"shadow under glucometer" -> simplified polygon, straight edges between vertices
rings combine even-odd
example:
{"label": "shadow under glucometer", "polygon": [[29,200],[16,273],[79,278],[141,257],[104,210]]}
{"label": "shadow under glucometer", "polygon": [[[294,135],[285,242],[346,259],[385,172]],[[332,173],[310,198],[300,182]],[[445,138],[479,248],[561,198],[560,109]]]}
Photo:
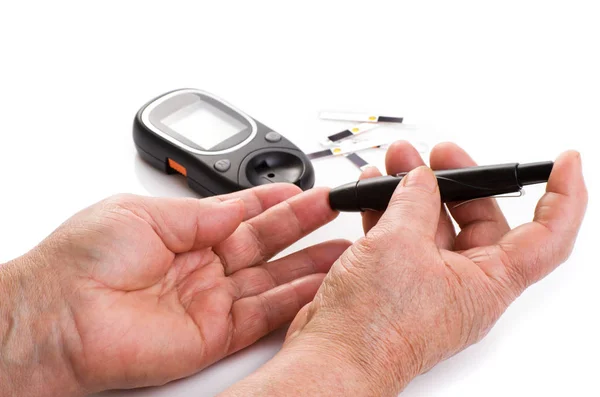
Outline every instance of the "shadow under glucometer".
{"label": "shadow under glucometer", "polygon": [[159,197],[185,197],[202,198],[202,196],[191,189],[186,180],[182,175],[174,174],[168,174],[161,172],[143,160],[137,153],[134,158],[134,167],[136,176],[149,195]]}

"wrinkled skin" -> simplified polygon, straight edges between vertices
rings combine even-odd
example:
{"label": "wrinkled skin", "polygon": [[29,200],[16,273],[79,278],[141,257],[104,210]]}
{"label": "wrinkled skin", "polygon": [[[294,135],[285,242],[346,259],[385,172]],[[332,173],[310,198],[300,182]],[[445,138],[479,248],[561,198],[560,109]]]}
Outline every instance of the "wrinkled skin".
{"label": "wrinkled skin", "polygon": [[[45,281],[49,291],[58,290],[48,298],[58,304],[51,310],[61,314],[50,326],[58,321],[62,333],[59,350],[66,360],[63,367],[55,370],[73,374],[80,391],[88,392],[114,388],[128,388],[162,384],[194,373],[222,358],[249,345],[292,319],[301,307],[311,300],[330,266],[351,243],[341,240],[325,242],[271,262],[266,262],[274,255],[310,232],[335,218],[336,214],[328,206],[326,189],[315,189],[299,196],[300,189],[292,185],[271,185],[224,196],[201,200],[152,198],[133,196],[115,196],[85,210],[71,218],[27,256],[27,261],[35,269],[37,279]],[[8,270],[17,270],[18,263],[9,263]]]}
{"label": "wrinkled skin", "polygon": [[[100,390],[159,385],[191,374],[244,347],[293,319],[284,347],[269,363],[225,392],[224,396],[276,395],[396,395],[415,376],[483,337],[510,303],[528,286],[540,280],[569,256],[586,209],[587,197],[578,153],[568,151],[558,158],[544,194],[537,207],[533,222],[511,230],[494,199],[477,200],[457,207],[450,203],[450,215],[441,204],[437,184],[431,170],[421,166],[404,178],[385,213],[363,213],[366,236],[351,245],[342,239],[326,242],[272,261],[273,256],[307,234],[335,218],[336,214],[329,208],[326,188],[302,193],[291,185],[272,185],[205,200],[116,196],[93,206],[71,218],[31,252],[0,267],[0,396],[78,395]],[[402,141],[389,148],[386,164],[390,174],[406,171],[424,164],[415,149]],[[435,147],[430,162],[434,170],[475,165],[463,150],[450,143]],[[455,235],[450,216],[460,225],[460,233]],[[377,170],[368,169],[361,177],[378,176]]]}
{"label": "wrinkled skin", "polygon": [[[415,169],[397,189],[385,214],[369,212],[362,215],[366,236],[352,245],[333,266],[313,302],[303,308],[289,329],[286,347],[323,341],[338,346],[345,360],[354,361],[379,395],[395,395],[410,379],[481,339],[487,333],[507,307],[527,287],[541,279],[567,258],[571,251],[586,208],[587,194],[582,176],[580,155],[575,152],[566,152],[557,159],[545,194],[538,203],[533,221],[512,231],[494,199],[477,200],[460,206],[449,204],[450,213],[461,228],[457,237],[445,207],[440,210],[439,190],[433,173],[426,166]],[[430,164],[436,170],[476,165],[463,150],[452,144],[441,144],[432,151]],[[408,143],[396,143],[387,154],[388,174],[398,173],[424,165],[418,153]],[[376,169],[367,169],[362,178],[380,175]]]}

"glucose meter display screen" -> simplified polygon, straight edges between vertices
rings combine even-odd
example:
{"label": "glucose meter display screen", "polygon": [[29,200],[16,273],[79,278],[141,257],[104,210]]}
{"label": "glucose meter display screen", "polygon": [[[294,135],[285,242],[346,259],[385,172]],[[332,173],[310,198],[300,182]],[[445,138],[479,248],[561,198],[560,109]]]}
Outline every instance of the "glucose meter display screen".
{"label": "glucose meter display screen", "polygon": [[191,104],[180,109],[160,121],[171,129],[205,149],[209,150],[226,140],[232,137],[246,129],[247,125],[214,106],[204,101],[199,100]]}

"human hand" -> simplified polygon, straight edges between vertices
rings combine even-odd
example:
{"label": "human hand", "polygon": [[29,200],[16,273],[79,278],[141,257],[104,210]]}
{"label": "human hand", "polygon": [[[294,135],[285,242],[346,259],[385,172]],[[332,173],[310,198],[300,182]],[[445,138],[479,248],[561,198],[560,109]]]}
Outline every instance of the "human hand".
{"label": "human hand", "polygon": [[[361,395],[360,386],[365,395],[395,395],[414,377],[479,340],[488,332],[502,313],[527,287],[543,278],[569,256],[586,209],[587,193],[582,176],[580,156],[575,152],[566,152],[557,159],[544,195],[536,207],[534,221],[511,230],[495,200],[490,198],[469,202],[457,207],[452,202],[448,205],[450,213],[462,229],[457,237],[446,210],[440,206],[439,190],[433,173],[426,167],[416,169],[403,179],[384,214],[370,212],[362,215],[366,236],[351,246],[333,266],[313,301],[302,309],[290,327],[278,365],[285,368],[284,357],[316,357],[312,363],[328,362],[328,368],[341,367],[332,380],[361,377],[355,384],[354,395]],[[401,142],[391,146],[386,159],[387,170],[391,175],[424,165],[417,151],[406,143]],[[463,150],[452,144],[441,144],[432,151],[430,163],[433,169],[455,168],[476,165]],[[371,168],[362,177],[371,177],[380,174]]]}
{"label": "human hand", "polygon": [[[302,237],[335,218],[336,214],[329,208],[326,189],[314,189],[303,194],[295,185],[267,185],[229,195],[198,200],[116,196],[93,206],[72,217],[28,255],[2,268],[7,279],[11,275],[28,292],[15,292],[28,298],[11,309],[16,313],[44,318],[46,322],[36,331],[37,335],[53,334],[44,340],[44,350],[54,352],[53,367],[63,366],[44,374],[45,381],[60,379],[75,382],[77,386],[59,388],[57,394],[64,395],[71,389],[76,394],[115,388],[128,388],[162,384],[194,373],[222,358],[247,346],[292,319],[300,308],[312,299],[330,266],[350,244],[342,240],[325,242],[268,263],[273,256]],[[33,277],[23,281],[25,267],[32,270]],[[34,321],[28,318],[19,322],[23,324]],[[0,342],[3,333],[0,323]]]}

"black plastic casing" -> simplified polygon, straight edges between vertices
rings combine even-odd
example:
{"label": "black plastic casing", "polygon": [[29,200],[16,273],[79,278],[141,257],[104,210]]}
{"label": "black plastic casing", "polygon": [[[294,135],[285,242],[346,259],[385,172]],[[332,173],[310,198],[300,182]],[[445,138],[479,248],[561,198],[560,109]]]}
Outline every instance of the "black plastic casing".
{"label": "black plastic casing", "polygon": [[[162,95],[149,102],[137,112],[133,125],[133,137],[137,151],[142,159],[161,171],[170,174],[179,172],[169,165],[169,158],[184,167],[188,185],[202,196],[219,195],[254,187],[259,185],[279,182],[292,183],[304,190],[314,187],[315,178],[312,163],[301,150],[283,136],[276,142],[271,142],[266,139],[266,135],[274,130],[245,114],[244,116],[252,119],[257,127],[256,136],[245,145],[230,153],[211,155],[195,153],[169,141],[150,129],[143,121],[142,114],[148,106],[163,96],[186,89],[173,91]],[[215,165],[220,160],[229,160],[230,168],[224,172],[216,170]],[[222,103],[223,109],[228,105]]]}
{"label": "black plastic casing", "polygon": [[[523,186],[547,181],[552,170],[553,162],[542,162],[522,165],[516,163],[435,171],[438,183],[442,202],[449,202],[469,200],[520,191]],[[397,176],[385,176],[366,179],[344,185],[332,190],[329,197],[331,207],[336,210],[343,211],[385,210],[396,188],[405,174],[401,174]]]}

